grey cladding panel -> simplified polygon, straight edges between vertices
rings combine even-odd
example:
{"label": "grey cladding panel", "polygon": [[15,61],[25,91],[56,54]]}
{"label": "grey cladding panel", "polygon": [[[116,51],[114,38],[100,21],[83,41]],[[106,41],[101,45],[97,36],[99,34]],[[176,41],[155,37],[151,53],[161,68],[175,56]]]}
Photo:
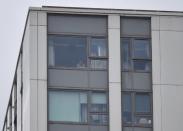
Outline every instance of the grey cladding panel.
{"label": "grey cladding panel", "polygon": [[133,131],[152,131],[152,128],[145,128],[135,127]]}
{"label": "grey cladding panel", "polygon": [[92,34],[98,34],[103,35],[107,33],[107,21],[106,17],[102,16],[98,16],[74,15],[49,15],[48,18],[48,32],[51,33],[75,33]]}
{"label": "grey cladding panel", "polygon": [[121,35],[124,36],[128,35],[143,36],[150,36],[150,21],[149,19],[137,18],[121,18]]}
{"label": "grey cladding panel", "polygon": [[68,124],[70,125],[62,124],[49,124],[49,131],[89,131],[88,128],[88,126],[86,125],[78,125]]}
{"label": "grey cladding panel", "polygon": [[150,91],[152,86],[151,81],[151,73],[138,73],[126,72],[122,72],[122,88],[125,89],[132,89],[141,90],[145,90]]}
{"label": "grey cladding panel", "polygon": [[57,86],[74,87],[88,87],[88,84],[87,71],[75,70],[62,70],[52,69],[47,70],[49,71],[48,80],[48,85],[51,86]]}
{"label": "grey cladding panel", "polygon": [[89,71],[89,87],[92,88],[107,88],[107,71]]}
{"label": "grey cladding panel", "polygon": [[107,126],[90,126],[90,131],[108,131],[108,130]]}
{"label": "grey cladding panel", "polygon": [[138,89],[137,90],[139,89],[146,90],[151,90],[152,85],[151,84],[151,73],[133,73],[133,85],[134,89]]}
{"label": "grey cladding panel", "polygon": [[125,89],[133,89],[132,82],[132,73],[128,72],[122,72],[122,88]]}
{"label": "grey cladding panel", "polygon": [[122,131],[133,131],[133,127],[124,127]]}

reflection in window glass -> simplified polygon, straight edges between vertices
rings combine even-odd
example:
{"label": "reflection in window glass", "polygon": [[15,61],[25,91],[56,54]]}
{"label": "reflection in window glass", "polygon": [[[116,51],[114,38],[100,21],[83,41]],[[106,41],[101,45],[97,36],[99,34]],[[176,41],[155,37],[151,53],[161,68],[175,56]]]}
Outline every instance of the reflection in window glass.
{"label": "reflection in window glass", "polygon": [[49,91],[49,121],[60,121],[77,122],[87,122],[87,94],[82,92],[77,92],[59,91]]}
{"label": "reflection in window glass", "polygon": [[126,123],[131,123],[132,121],[132,103],[131,94],[123,94],[123,98],[122,99],[123,103],[122,108],[123,114],[122,112],[123,118],[123,122]]}
{"label": "reflection in window glass", "polygon": [[77,67],[79,68],[86,67],[87,56],[86,49],[86,39],[81,37],[65,36],[50,36],[48,37],[49,47],[48,51],[49,55],[49,59],[48,57],[49,62],[49,66],[53,66],[68,67]]}
{"label": "reflection in window glass", "polygon": [[92,59],[90,64],[91,66],[91,68],[96,69],[107,69],[107,60],[96,60]]}
{"label": "reflection in window glass", "polygon": [[129,57],[130,53],[129,48],[130,43],[130,39],[122,39],[122,47],[121,45],[122,50],[121,48],[122,54],[121,53],[122,57],[121,55],[122,61],[122,66],[123,70],[128,70],[130,67],[130,55]]}
{"label": "reflection in window glass", "polygon": [[147,94],[136,94],[135,102],[136,104],[136,112],[139,113],[143,112],[144,113],[148,113],[152,110],[149,108],[151,108],[150,104],[151,100],[150,102],[150,96]]}
{"label": "reflection in window glass", "polygon": [[101,57],[106,57],[107,55],[107,49],[106,45],[107,47],[106,39],[98,38],[92,38],[91,43],[90,52],[90,56]]}
{"label": "reflection in window glass", "polygon": [[105,114],[98,114],[96,115],[91,115],[90,117],[92,125],[93,124],[107,124],[108,120],[107,115]]}
{"label": "reflection in window glass", "polygon": [[136,116],[135,120],[136,122],[136,124],[147,125],[151,125],[152,123],[152,117],[150,116],[151,117],[145,116]]}
{"label": "reflection in window glass", "polygon": [[150,54],[149,49],[150,44],[148,40],[134,40],[133,50],[133,54],[134,58],[141,58],[145,59],[150,58]]}
{"label": "reflection in window glass", "polygon": [[91,113],[90,118],[92,123],[95,124],[107,124],[107,120],[108,122],[107,117],[107,98],[105,93],[92,93],[91,100],[91,104],[90,115]]}
{"label": "reflection in window glass", "polygon": [[134,70],[137,71],[151,71],[150,62],[148,61],[138,60],[134,60],[136,61],[133,61]]}

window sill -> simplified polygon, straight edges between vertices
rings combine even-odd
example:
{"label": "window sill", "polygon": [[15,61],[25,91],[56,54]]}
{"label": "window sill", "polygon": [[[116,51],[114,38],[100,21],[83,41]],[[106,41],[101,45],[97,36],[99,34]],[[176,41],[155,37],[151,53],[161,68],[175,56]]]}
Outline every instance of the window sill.
{"label": "window sill", "polygon": [[76,70],[89,71],[107,71],[107,69],[103,69],[91,68],[86,67],[80,68],[74,67],[70,68],[66,67],[60,67],[52,66],[48,66],[48,69],[52,69],[65,70]]}

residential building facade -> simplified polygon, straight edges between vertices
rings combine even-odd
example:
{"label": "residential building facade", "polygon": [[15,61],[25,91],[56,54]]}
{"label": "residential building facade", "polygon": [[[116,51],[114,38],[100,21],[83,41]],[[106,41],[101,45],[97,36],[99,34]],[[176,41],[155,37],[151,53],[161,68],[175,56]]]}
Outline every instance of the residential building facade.
{"label": "residential building facade", "polygon": [[183,68],[183,62],[181,58],[183,46],[183,12],[136,10],[110,9],[58,7],[50,7],[32,7],[29,9],[16,69],[11,93],[2,131],[107,131],[179,131],[183,130],[183,94]]}

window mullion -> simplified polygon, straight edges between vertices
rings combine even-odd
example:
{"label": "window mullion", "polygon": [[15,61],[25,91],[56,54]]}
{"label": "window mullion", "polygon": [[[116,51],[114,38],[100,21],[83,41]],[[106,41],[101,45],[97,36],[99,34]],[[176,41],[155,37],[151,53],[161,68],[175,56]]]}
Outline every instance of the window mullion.
{"label": "window mullion", "polygon": [[136,109],[135,104],[135,98],[136,92],[132,92],[131,94],[132,100],[131,98],[132,102],[132,122],[134,126],[135,120],[135,107]]}
{"label": "window mullion", "polygon": [[89,36],[86,37],[87,41],[86,39],[87,44],[86,42],[87,47],[86,45],[87,49],[86,48],[87,52],[87,68],[90,68],[90,57],[89,59],[90,51],[90,46],[91,42],[90,44],[91,40],[91,37]]}
{"label": "window mullion", "polygon": [[88,121],[87,121],[89,125],[91,122],[90,117],[91,103],[91,96],[92,92],[90,91],[88,91],[88,102],[87,100],[88,104],[88,108],[87,115]]}

